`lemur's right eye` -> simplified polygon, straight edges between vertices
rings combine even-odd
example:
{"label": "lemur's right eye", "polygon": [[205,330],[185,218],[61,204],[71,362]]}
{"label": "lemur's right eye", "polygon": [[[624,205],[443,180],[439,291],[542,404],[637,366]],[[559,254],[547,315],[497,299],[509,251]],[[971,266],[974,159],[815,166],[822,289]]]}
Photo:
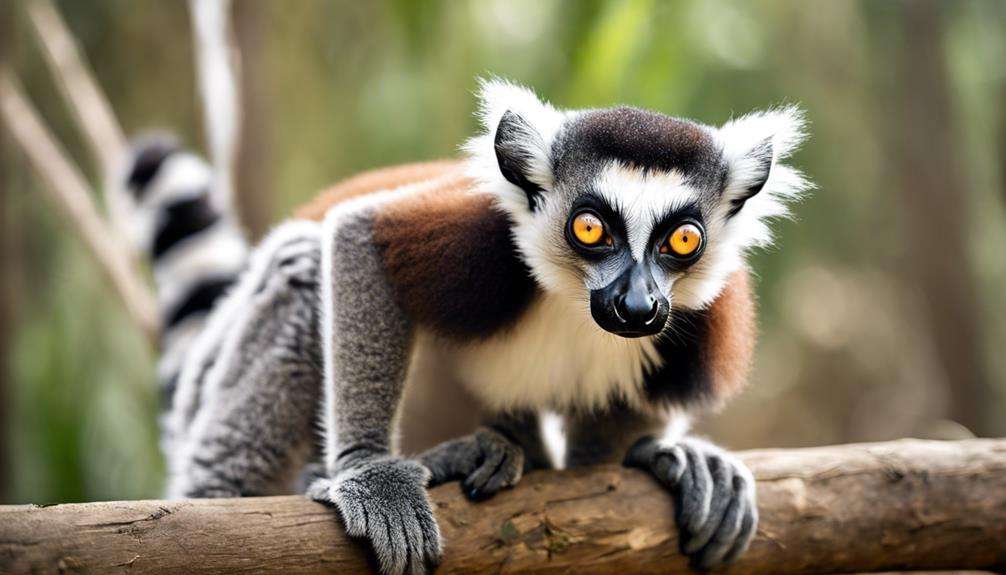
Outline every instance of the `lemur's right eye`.
{"label": "lemur's right eye", "polygon": [[582,212],[575,217],[572,223],[572,229],[574,237],[582,244],[586,246],[598,246],[602,241],[607,245],[611,245],[612,241],[610,237],[604,229],[604,225],[598,216],[591,212]]}

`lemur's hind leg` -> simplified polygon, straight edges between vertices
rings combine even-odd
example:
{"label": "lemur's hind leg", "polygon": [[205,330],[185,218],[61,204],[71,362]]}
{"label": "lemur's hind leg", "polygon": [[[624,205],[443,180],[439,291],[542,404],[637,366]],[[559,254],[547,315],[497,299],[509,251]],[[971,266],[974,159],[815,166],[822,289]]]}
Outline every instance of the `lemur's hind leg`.
{"label": "lemur's hind leg", "polygon": [[435,485],[460,479],[462,491],[472,500],[481,500],[491,497],[504,488],[514,486],[527,470],[546,468],[550,466],[541,435],[538,414],[528,411],[500,415],[492,419],[472,434],[445,442],[421,454],[417,457],[431,472],[430,484]]}
{"label": "lemur's hind leg", "polygon": [[[251,268],[212,316],[205,336],[191,353],[194,364],[185,366],[179,392],[181,401],[172,415],[177,438],[171,455],[169,496],[212,497],[255,495],[287,492],[313,451],[322,378],[319,339],[317,284],[320,264],[319,225],[306,222],[296,222],[277,228],[253,256]],[[213,361],[204,366],[200,345],[211,351]]]}
{"label": "lemur's hind leg", "polygon": [[372,209],[349,201],[349,205],[337,206],[325,219],[322,236],[322,323],[325,376],[324,393],[325,455],[328,477],[316,480],[307,492],[314,499],[337,507],[348,535],[367,539],[384,574],[425,573],[429,565],[439,562],[441,545],[439,530],[425,489],[430,473],[421,463],[396,457],[392,452],[393,425],[400,406],[414,332],[388,281],[380,251],[373,238]]}

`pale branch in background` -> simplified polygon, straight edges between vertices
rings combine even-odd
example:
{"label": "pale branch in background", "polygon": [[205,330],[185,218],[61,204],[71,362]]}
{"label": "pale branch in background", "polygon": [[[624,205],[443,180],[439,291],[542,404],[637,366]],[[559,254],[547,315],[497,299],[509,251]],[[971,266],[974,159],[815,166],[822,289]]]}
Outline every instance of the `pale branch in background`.
{"label": "pale branch in background", "polygon": [[204,119],[210,159],[215,171],[215,177],[219,192],[216,196],[229,205],[233,202],[233,175],[236,159],[236,145],[239,138],[241,114],[237,80],[240,69],[239,54],[235,46],[229,24],[231,2],[227,0],[190,0],[189,5],[194,32],[194,42]]}
{"label": "pale branch in background", "polygon": [[90,148],[93,155],[99,165],[106,184],[103,197],[115,233],[121,236],[125,234],[126,208],[121,197],[111,192],[110,182],[119,175],[118,170],[126,149],[126,141],[121,128],[106,98],[89,70],[84,57],[75,39],[58,13],[49,0],[33,0],[27,4],[27,10],[35,35],[57,84]]}
{"label": "pale branch in background", "polygon": [[[761,522],[751,549],[726,573],[779,574],[969,569],[1001,571],[1006,569],[1006,440],[973,440],[952,442],[910,440],[804,449],[751,451],[739,454],[756,475]],[[367,573],[368,567],[362,545],[344,536],[336,512],[299,496],[162,502],[156,501],[0,507],[0,572],[99,571],[214,573],[252,570],[259,573]],[[438,573],[693,573],[678,550],[670,495],[647,474],[614,466],[529,473],[517,487],[478,505],[467,501],[454,482],[432,490],[431,495],[447,546],[444,562]]]}
{"label": "pale branch in background", "polygon": [[43,187],[55,205],[68,218],[121,298],[130,316],[152,343],[156,342],[159,322],[155,298],[135,266],[126,242],[122,241],[103,218],[93,200],[93,195],[81,171],[69,160],[22,92],[15,79],[5,70],[0,72],[0,110],[13,138],[25,152],[39,176],[47,185]]}

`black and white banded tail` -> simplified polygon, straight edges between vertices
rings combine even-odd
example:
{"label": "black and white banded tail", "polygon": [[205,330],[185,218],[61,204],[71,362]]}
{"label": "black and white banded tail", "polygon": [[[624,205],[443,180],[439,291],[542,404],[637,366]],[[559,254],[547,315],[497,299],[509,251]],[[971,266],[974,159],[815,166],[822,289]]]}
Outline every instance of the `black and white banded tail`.
{"label": "black and white banded tail", "polygon": [[154,275],[162,323],[161,348],[158,376],[165,400],[164,409],[170,406],[177,378],[187,351],[204,326],[207,316],[222,295],[234,284],[247,259],[248,245],[232,209],[218,193],[214,193],[214,173],[202,158],[180,148],[174,140],[166,136],[148,136],[134,141],[121,186],[132,215],[128,223],[131,238],[139,249],[149,255]]}

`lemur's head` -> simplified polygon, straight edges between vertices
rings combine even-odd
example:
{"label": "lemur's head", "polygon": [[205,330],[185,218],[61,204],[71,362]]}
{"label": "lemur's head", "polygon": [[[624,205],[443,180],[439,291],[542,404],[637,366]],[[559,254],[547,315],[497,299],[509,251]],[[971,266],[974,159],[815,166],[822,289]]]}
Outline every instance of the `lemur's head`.
{"label": "lemur's head", "polygon": [[779,162],[791,154],[804,138],[802,113],[793,107],[750,114],[717,128],[630,107],[562,112],[539,100],[531,91],[499,80],[483,83],[481,97],[485,133],[469,141],[466,148],[471,156],[470,173],[494,194],[513,220],[516,244],[539,283],[547,290],[561,293],[589,305],[590,314],[601,328],[624,337],[655,335],[664,329],[672,309],[697,309],[709,304],[721,290],[729,274],[742,266],[746,249],[771,241],[767,219],[786,214],[786,202],[810,186],[798,171]]}

